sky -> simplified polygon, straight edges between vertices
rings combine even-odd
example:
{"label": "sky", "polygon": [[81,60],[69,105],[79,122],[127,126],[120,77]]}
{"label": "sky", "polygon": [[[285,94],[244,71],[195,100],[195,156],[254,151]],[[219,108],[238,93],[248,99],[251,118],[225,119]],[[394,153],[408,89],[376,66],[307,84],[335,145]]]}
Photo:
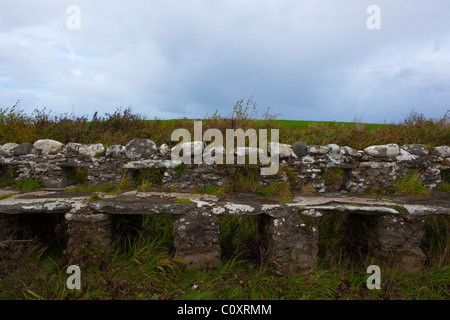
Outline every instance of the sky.
{"label": "sky", "polygon": [[230,114],[237,100],[252,98],[257,105],[258,117],[267,112],[281,119],[296,120],[386,122],[400,123],[413,111],[424,114],[427,118],[440,119],[450,108],[450,1],[446,0],[152,0],[89,0],[0,0],[0,108],[12,107],[17,101],[26,113],[44,109],[55,114],[69,113],[90,116],[96,111],[101,115],[128,107],[150,119],[202,118],[215,112],[225,116]]}

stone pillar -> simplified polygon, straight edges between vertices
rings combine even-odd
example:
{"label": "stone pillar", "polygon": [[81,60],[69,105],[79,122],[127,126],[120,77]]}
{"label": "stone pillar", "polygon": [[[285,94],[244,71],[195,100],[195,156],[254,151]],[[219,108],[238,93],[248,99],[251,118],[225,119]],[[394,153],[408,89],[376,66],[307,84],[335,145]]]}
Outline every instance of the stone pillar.
{"label": "stone pillar", "polygon": [[377,242],[377,255],[391,265],[393,269],[400,271],[412,272],[421,270],[425,259],[425,256],[420,246],[423,235],[424,217],[401,214],[397,215],[387,215],[379,217],[376,228]]}
{"label": "stone pillar", "polygon": [[102,253],[106,250],[111,249],[112,245],[113,235],[112,220],[111,215],[105,214],[93,213],[86,207],[80,210],[73,210],[65,215],[67,223],[67,229],[68,239],[66,252],[71,263],[81,266],[86,264],[97,263],[101,258]]}
{"label": "stone pillar", "polygon": [[318,257],[318,225],[321,215],[318,211],[312,210],[301,210],[293,209],[292,212],[283,212],[280,216],[272,217],[265,215],[261,216],[261,220],[260,233],[267,252],[269,263],[275,266],[277,274],[284,274],[297,272],[306,273],[310,271],[317,265]]}
{"label": "stone pillar", "polygon": [[187,268],[191,269],[214,268],[218,267],[220,263],[220,235],[219,231],[220,225],[220,216],[209,213],[205,209],[196,208],[190,212],[176,217],[173,223],[173,229],[175,233],[174,245],[175,249],[175,257],[183,259],[187,262]]}

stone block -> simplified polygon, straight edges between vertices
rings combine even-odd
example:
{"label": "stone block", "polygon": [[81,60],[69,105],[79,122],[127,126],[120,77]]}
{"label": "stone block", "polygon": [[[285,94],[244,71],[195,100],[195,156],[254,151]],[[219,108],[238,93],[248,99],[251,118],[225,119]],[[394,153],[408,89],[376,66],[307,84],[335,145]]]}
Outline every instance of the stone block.
{"label": "stone block", "polygon": [[220,220],[220,216],[209,213],[204,209],[196,208],[189,213],[182,215],[176,217],[173,224],[173,229],[175,233],[175,238],[174,242],[175,250],[175,256],[184,260],[187,262],[186,267],[190,269],[217,268],[220,263],[220,241],[219,236]]}

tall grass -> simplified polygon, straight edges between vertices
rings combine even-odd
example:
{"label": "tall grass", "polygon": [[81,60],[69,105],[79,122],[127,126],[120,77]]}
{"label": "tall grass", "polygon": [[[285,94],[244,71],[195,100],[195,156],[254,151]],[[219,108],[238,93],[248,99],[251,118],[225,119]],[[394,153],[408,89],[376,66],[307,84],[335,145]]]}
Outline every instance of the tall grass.
{"label": "tall grass", "polygon": [[428,258],[426,268],[420,273],[400,273],[387,268],[382,269],[381,290],[370,290],[366,287],[367,265],[345,263],[339,254],[342,250],[342,225],[334,222],[342,220],[340,213],[325,219],[320,223],[319,265],[308,274],[276,275],[270,267],[263,268],[245,253],[257,250],[258,241],[256,217],[223,217],[221,227],[223,258],[218,269],[188,270],[184,268],[184,262],[174,257],[173,252],[170,248],[173,238],[171,219],[168,215],[153,216],[145,219],[141,232],[125,234],[116,249],[105,251],[100,250],[91,252],[102,263],[83,266],[81,273],[81,290],[68,290],[65,284],[68,276],[65,271],[69,263],[65,255],[49,252],[46,246],[33,246],[20,257],[9,258],[4,256],[0,257],[0,299],[119,299],[123,300],[150,299],[320,299],[413,299],[442,300],[449,299],[450,271],[448,257],[449,221],[435,217],[427,220],[422,247]]}
{"label": "tall grass", "polygon": [[[217,128],[225,134],[225,129],[279,129],[280,142],[291,144],[300,140],[304,141],[308,144],[317,144],[322,145],[332,143],[349,146],[358,149],[377,144],[396,143],[400,145],[416,143],[424,144],[430,147],[446,144],[450,141],[450,123],[447,112],[441,119],[436,120],[426,119],[423,115],[413,111],[405,120],[397,124],[376,124],[325,122],[295,122],[276,119],[267,113],[258,118],[255,101],[251,98],[246,101],[242,100],[237,101],[229,115],[221,115],[217,111],[211,115],[206,115],[203,121],[203,131],[212,128]],[[155,141],[158,145],[163,143],[174,144],[170,140],[171,133],[178,128],[185,128],[193,134],[193,121],[188,119],[162,120],[145,120],[144,115],[134,113],[131,108],[117,108],[114,113],[99,116],[96,112],[90,121],[86,116],[79,116],[72,114],[55,115],[45,110],[36,110],[30,115],[25,113],[18,104],[11,107],[0,108],[0,144],[11,142],[33,142],[38,139],[48,138],[57,140],[63,143],[73,142],[86,143],[102,143],[107,146],[115,144],[125,145],[134,138],[149,138]]]}

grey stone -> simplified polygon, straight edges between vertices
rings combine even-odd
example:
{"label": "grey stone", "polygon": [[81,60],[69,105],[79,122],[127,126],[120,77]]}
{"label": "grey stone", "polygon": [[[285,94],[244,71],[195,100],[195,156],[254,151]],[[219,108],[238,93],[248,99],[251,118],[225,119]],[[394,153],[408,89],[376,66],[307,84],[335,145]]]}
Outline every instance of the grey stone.
{"label": "grey stone", "polygon": [[259,148],[243,147],[238,147],[237,149],[236,147],[235,154],[238,156],[243,156],[250,155],[254,154],[259,155],[263,153],[263,150]]}
{"label": "grey stone", "polygon": [[334,144],[330,144],[328,145],[330,148],[330,153],[329,153],[331,158],[335,160],[341,160],[343,157],[343,153],[338,145]]}
{"label": "grey stone", "polygon": [[158,152],[158,149],[154,141],[153,141],[149,139],[132,139],[126,146],[126,156],[131,159],[147,159],[154,155]]}
{"label": "grey stone", "polygon": [[344,154],[355,158],[360,158],[362,157],[364,153],[362,151],[358,151],[348,146],[341,147],[344,152]]}
{"label": "grey stone", "polygon": [[199,212],[194,211],[185,215],[179,216],[173,221],[173,230],[175,234],[174,244],[175,250],[175,256],[186,261],[188,269],[217,268],[220,263],[220,216],[210,214],[205,211],[201,212],[199,208]]}
{"label": "grey stone", "polygon": [[307,155],[308,153],[308,147],[306,143],[302,141],[300,141],[294,143],[292,149],[293,147],[293,151],[297,157],[301,158]]}
{"label": "grey stone", "polygon": [[449,158],[450,156],[450,147],[448,146],[438,146],[433,149],[436,154],[437,152],[437,155],[443,158]]}
{"label": "grey stone", "polygon": [[396,161],[402,162],[403,161],[409,161],[414,160],[418,157],[414,155],[407,151],[402,148],[400,150],[400,154],[396,157]]}
{"label": "grey stone", "polygon": [[33,147],[36,149],[42,150],[42,154],[44,155],[53,154],[51,155],[56,154],[62,150],[63,150],[64,144],[58,141],[50,139],[41,139],[34,142]]}
{"label": "grey stone", "polygon": [[398,145],[396,144],[389,144],[385,145],[382,145],[370,146],[364,149],[364,151],[367,155],[375,157],[395,157],[399,155],[400,149]]}
{"label": "grey stone", "polygon": [[78,152],[80,156],[88,158],[92,158],[96,157],[100,155],[103,156],[105,149],[103,145],[101,144],[90,144],[88,145],[80,145],[78,149]]}
{"label": "grey stone", "polygon": [[194,141],[190,142],[186,142],[181,144],[182,149],[185,150],[190,150],[191,155],[197,156],[202,155],[205,146],[204,142],[200,141]]}
{"label": "grey stone", "polygon": [[405,145],[401,146],[401,149],[405,150],[409,153],[415,155],[427,155],[429,152],[426,146],[422,144],[408,144],[410,145]]}
{"label": "grey stone", "polygon": [[63,151],[66,155],[71,156],[75,156],[79,154],[79,149],[81,145],[80,143],[69,142],[64,148]]}
{"label": "grey stone", "polygon": [[105,155],[106,157],[117,158],[125,157],[126,155],[126,150],[124,146],[118,145],[112,145],[108,147],[107,147]]}
{"label": "grey stone", "polygon": [[7,143],[3,145],[0,151],[0,153],[4,156],[8,157],[13,155],[13,149],[14,149],[20,145],[16,143]]}
{"label": "grey stone", "polygon": [[260,222],[264,237],[263,237],[267,251],[269,261],[273,264],[278,274],[286,274],[299,272],[304,273],[310,272],[317,265],[318,257],[318,224],[320,220],[320,214],[312,216],[307,213],[304,215],[302,210],[296,210],[295,214],[290,214],[286,212],[278,217],[274,218],[267,216],[263,216]]}
{"label": "grey stone", "polygon": [[23,143],[13,149],[12,150],[12,155],[15,156],[19,156],[24,155],[31,154],[33,150],[33,145],[29,144],[31,143]]}
{"label": "grey stone", "polygon": [[312,145],[308,147],[308,153],[315,155],[323,155],[328,153],[331,149],[329,146],[316,145]]}
{"label": "grey stone", "polygon": [[163,143],[160,147],[159,150],[161,154],[161,155],[165,156],[166,155],[170,152],[170,149],[167,144]]}
{"label": "grey stone", "polygon": [[[288,158],[292,156],[293,152],[292,146],[288,144],[286,144],[278,143],[278,153],[280,158]],[[271,141],[268,145],[268,150],[272,155],[272,150],[273,150],[276,143],[272,142]]]}

